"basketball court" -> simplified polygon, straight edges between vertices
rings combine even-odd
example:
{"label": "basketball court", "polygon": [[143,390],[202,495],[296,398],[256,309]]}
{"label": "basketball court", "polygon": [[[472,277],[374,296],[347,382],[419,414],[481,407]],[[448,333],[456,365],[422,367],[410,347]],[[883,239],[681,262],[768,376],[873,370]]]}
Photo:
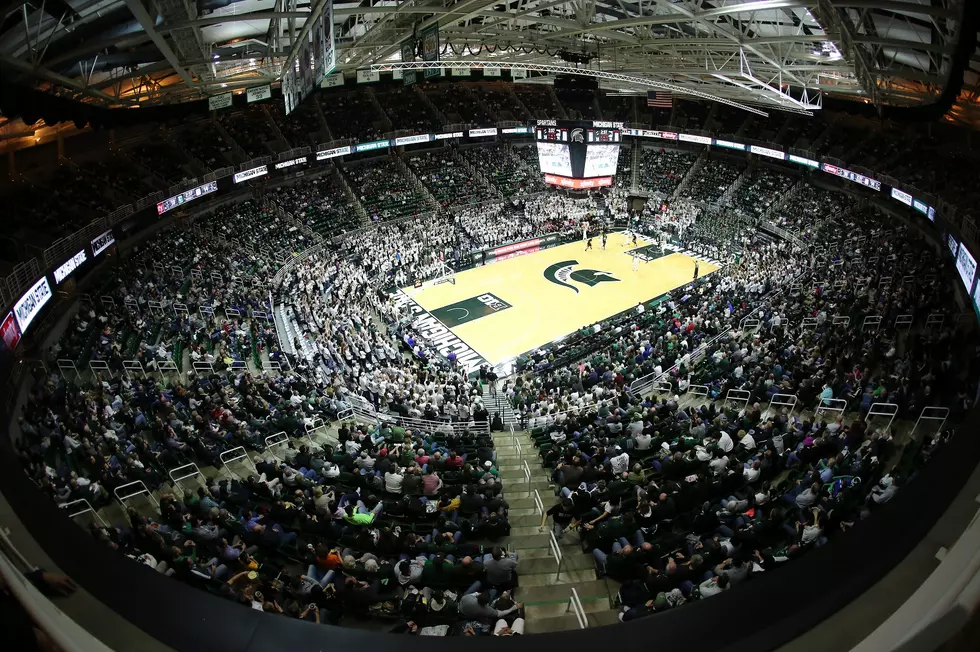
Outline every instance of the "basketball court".
{"label": "basketball court", "polygon": [[634,247],[629,236],[617,232],[609,235],[606,250],[602,250],[601,237],[594,237],[591,250],[585,251],[586,241],[578,241],[456,273],[455,282],[404,288],[400,291],[494,366],[504,363],[522,354],[553,342],[579,329],[651,300],[692,281],[696,259],[701,277],[711,274],[722,266],[718,261],[710,261],[691,252],[662,251],[659,245],[640,237]]}

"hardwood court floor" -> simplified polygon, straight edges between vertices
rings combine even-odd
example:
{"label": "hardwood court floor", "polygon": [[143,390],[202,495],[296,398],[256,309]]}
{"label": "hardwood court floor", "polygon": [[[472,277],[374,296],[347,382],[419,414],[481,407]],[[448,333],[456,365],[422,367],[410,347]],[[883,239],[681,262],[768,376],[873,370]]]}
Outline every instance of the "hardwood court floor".
{"label": "hardwood court floor", "polygon": [[[577,330],[657,297],[691,281],[695,265],[693,254],[674,252],[639,264],[637,271],[632,270],[634,256],[630,252],[634,247],[626,245],[627,237],[619,233],[611,233],[605,250],[601,250],[601,237],[593,238],[593,250],[585,251],[585,242],[579,241],[497,262],[456,274],[456,282],[421,288],[406,288],[402,290],[424,309],[438,318],[456,335],[494,365],[511,360],[521,354],[557,340]],[[701,277],[717,270],[721,266],[697,256]],[[640,238],[639,248],[653,243]]]}

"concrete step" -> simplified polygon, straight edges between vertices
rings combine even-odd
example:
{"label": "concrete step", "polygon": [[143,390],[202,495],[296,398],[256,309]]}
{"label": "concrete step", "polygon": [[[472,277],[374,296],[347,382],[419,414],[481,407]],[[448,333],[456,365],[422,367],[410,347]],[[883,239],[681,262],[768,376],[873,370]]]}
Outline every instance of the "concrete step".
{"label": "concrete step", "polygon": [[[583,603],[588,599],[603,598],[607,599],[606,609],[611,605],[609,588],[604,580],[593,577],[583,581],[573,581],[570,576],[566,579],[564,572],[558,579],[558,583],[548,585],[525,587],[522,583],[518,591],[518,599],[527,606],[531,606],[552,603],[559,603],[568,599],[572,588],[574,587]],[[614,597],[618,588],[612,593]]]}
{"label": "concrete step", "polygon": [[525,528],[537,528],[541,524],[542,517],[534,512],[534,510],[519,510],[521,514],[515,514],[516,510],[510,509],[508,516],[511,527],[511,534],[523,534]]}
{"label": "concrete step", "polygon": [[[550,556],[550,549],[539,549],[548,556],[536,556],[529,558],[533,550],[526,549],[519,551],[519,563],[518,572],[523,584],[523,579],[526,575],[543,574],[555,577],[557,566],[554,558]],[[594,560],[591,555],[574,554],[576,555],[564,555],[562,565],[562,573],[575,571],[594,570],[595,566]]]}
{"label": "concrete step", "polygon": [[549,548],[550,544],[550,535],[546,533],[532,533],[518,534],[514,531],[522,528],[512,528],[511,534],[508,538],[508,545],[510,549],[521,551],[533,548]]}
{"label": "concrete step", "polygon": [[[564,594],[550,603],[529,605],[525,600],[525,606],[527,626],[530,626],[532,622],[536,624],[554,618],[564,618],[567,614],[574,624],[571,628],[577,629],[579,626],[572,611],[568,610],[571,591],[571,584],[565,587]],[[585,598],[580,595],[583,611],[588,614],[612,611],[609,596],[595,596],[591,598]]]}
{"label": "concrete step", "polygon": [[520,573],[520,588],[521,590],[537,587],[559,585],[567,585],[576,583],[593,581],[597,579],[594,568],[567,570],[563,568],[560,576],[556,581],[555,572],[545,573],[528,574]]}
{"label": "concrete step", "polygon": [[[556,611],[561,612],[559,616],[528,618],[525,625],[525,634],[540,634],[560,631],[580,629],[580,625],[574,613],[570,611],[564,613],[565,606],[558,609],[548,609],[549,613]],[[588,606],[583,599],[582,604],[589,627],[597,627],[619,623],[618,616],[619,610],[605,609],[591,612],[592,605]]]}

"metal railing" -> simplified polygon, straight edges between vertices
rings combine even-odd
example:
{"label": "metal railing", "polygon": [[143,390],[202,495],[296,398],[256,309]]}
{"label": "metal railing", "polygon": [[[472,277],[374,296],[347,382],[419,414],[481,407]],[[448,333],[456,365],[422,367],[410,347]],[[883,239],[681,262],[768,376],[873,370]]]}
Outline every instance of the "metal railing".
{"label": "metal railing", "polygon": [[549,532],[549,541],[550,551],[556,562],[556,582],[560,577],[563,561],[563,555],[559,544],[553,532]]}
{"label": "metal railing", "polygon": [[588,627],[588,622],[579,597],[575,588],[572,587],[566,613],[570,610],[573,611],[581,629],[584,629]]}

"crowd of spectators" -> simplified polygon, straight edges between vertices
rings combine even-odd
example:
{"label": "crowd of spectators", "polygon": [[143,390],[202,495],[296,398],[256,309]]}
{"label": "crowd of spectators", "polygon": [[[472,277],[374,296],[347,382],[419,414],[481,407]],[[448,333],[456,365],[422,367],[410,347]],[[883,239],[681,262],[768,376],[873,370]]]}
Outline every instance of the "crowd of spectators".
{"label": "crowd of spectators", "polygon": [[799,190],[790,201],[786,201],[771,217],[772,221],[778,226],[797,232],[806,232],[818,222],[828,216],[842,215],[846,213],[857,204],[857,200],[853,197],[844,193],[835,192],[809,184],[802,184]]}
{"label": "crowd of spectators", "polygon": [[508,87],[481,87],[473,91],[488,105],[496,120],[505,121],[524,121],[528,116],[516,97]]}
{"label": "crowd of spectators", "polygon": [[477,125],[484,125],[496,123],[496,119],[485,110],[466,87],[448,89],[441,86],[425,92],[428,97],[447,119],[448,124],[460,124],[467,123]]}
{"label": "crowd of spectators", "polygon": [[145,169],[159,175],[168,183],[175,184],[191,176],[185,167],[187,161],[180,153],[176,151],[170,142],[157,140],[136,144],[131,148],[124,150],[125,154],[133,159]]}
{"label": "crowd of spectators", "polygon": [[[509,198],[472,209],[492,196],[449,152],[416,154],[406,161],[446,210],[419,219],[425,197],[388,157],[346,167],[344,173],[376,227],[317,250],[276,276],[283,262],[312,244],[307,229],[334,236],[360,225],[334,174],[213,211],[188,230],[171,228],[148,239],[93,293],[111,300],[82,306],[51,351],[52,359],[107,363],[110,371],[92,383],[38,371],[20,421],[19,452],[28,474],[60,503],[84,498],[97,508],[108,505],[114,489],[139,479],[154,491],[165,487],[168,470],[191,461],[216,474],[225,450],[246,448],[252,472],[221,480],[209,474],[198,491],[165,490],[151,516],[129,510],[125,525],[92,529],[95,536],[139,562],[245,605],[319,623],[378,616],[401,621],[394,631],[442,635],[522,633],[522,605],[514,600],[518,561],[494,544],[511,531],[481,386],[414,329],[412,315],[385,291],[445,275],[471,249],[625,217],[630,211],[622,188],[606,199],[529,194],[536,164],[533,148],[480,147],[459,153]],[[663,211],[651,200],[636,229],[651,242],[675,242],[725,262],[725,267],[597,328],[588,327],[518,361],[521,372],[501,389],[532,436],[556,487],[556,505],[548,511],[559,539],[574,529],[600,574],[621,582],[622,620],[633,620],[723,592],[819,547],[894,496],[923,458],[894,429],[866,416],[873,403],[895,403],[900,419],[914,418],[925,405],[947,405],[954,424],[970,409],[978,370],[972,357],[956,354],[976,341],[953,321],[955,298],[925,241],[849,197],[804,184],[776,214],[777,223],[806,234],[808,250],[752,230],[726,211],[708,210],[745,168],[730,158],[714,158],[695,175],[683,198]],[[696,153],[643,149],[640,185],[670,195],[696,159]],[[760,167],[732,198],[732,205],[758,217],[793,186],[795,178]],[[259,375],[263,361],[284,360],[274,323],[254,313],[271,312],[270,288],[295,330],[293,372]],[[362,405],[382,415],[379,425],[346,422],[327,443],[307,438],[307,425]],[[138,360],[147,371],[205,361],[215,369],[158,379],[120,373],[122,360]],[[355,92],[336,105],[333,119],[361,110],[344,128],[362,128],[371,98]],[[808,412],[765,408],[776,394],[796,396]],[[679,122],[704,124],[708,109],[686,102]],[[655,377],[677,391],[658,398],[636,389]],[[269,132],[232,133],[241,146],[267,143]],[[266,437],[282,431],[292,439],[283,448],[266,448]],[[65,179],[64,192],[94,203],[76,181]],[[874,146],[865,153],[876,161],[894,157],[895,149]],[[898,314],[917,320],[906,334],[893,327]],[[939,432],[924,443],[928,455],[949,436]],[[748,392],[743,404],[724,401],[731,389]],[[854,420],[837,417],[834,400],[845,402]],[[926,315],[944,315],[943,325],[923,328]],[[460,98],[441,98],[453,116]],[[868,316],[881,316],[880,328],[865,328]],[[795,143],[810,132],[786,130]]]}
{"label": "crowd of spectators", "polygon": [[527,147],[501,145],[460,149],[459,154],[484,175],[491,184],[506,198],[527,194],[543,192],[545,188],[533,146]]}
{"label": "crowd of spectators", "polygon": [[191,123],[180,129],[174,129],[170,132],[173,137],[187,153],[197,159],[205,168],[215,170],[239,162],[232,150],[231,146],[217,129],[208,120],[195,123]]}
{"label": "crowd of spectators", "polygon": [[361,223],[356,210],[347,199],[335,173],[330,173],[303,183],[281,187],[275,194],[274,201],[306,226],[325,237],[332,237],[356,227]]}
{"label": "crowd of spectators", "polygon": [[316,100],[301,102],[288,116],[285,115],[284,104],[280,101],[265,104],[272,119],[276,123],[288,144],[292,147],[315,146],[330,140],[320,117]]}
{"label": "crowd of spectators", "polygon": [[640,154],[638,182],[640,188],[658,192],[666,196],[672,195],[698,157],[697,153],[693,152],[652,148],[642,148]]}
{"label": "crowd of spectators", "polygon": [[349,183],[355,191],[372,221],[382,221],[417,215],[426,210],[426,201],[421,191],[412,186],[412,182],[402,174],[398,167],[392,160],[386,158],[372,161],[360,165],[344,167]]}
{"label": "crowd of spectators", "polygon": [[248,160],[277,153],[283,149],[282,145],[262,105],[254,104],[249,106],[241,112],[231,111],[217,113],[218,120],[228,134],[242,148]]}
{"label": "crowd of spectators", "polygon": [[316,96],[330,132],[335,139],[350,138],[361,141],[369,141],[378,139],[384,131],[385,118],[380,114],[366,91],[355,90],[342,93],[320,94]]}
{"label": "crowd of spectators", "polygon": [[763,216],[774,204],[778,203],[794,184],[797,179],[793,176],[783,171],[759,167],[752,172],[752,177],[739,189],[732,203],[733,207],[744,215],[757,218]]}
{"label": "crowd of spectators", "polygon": [[707,204],[716,203],[742,173],[746,166],[744,161],[728,158],[710,158],[694,175],[683,192],[681,193],[684,197]]}
{"label": "crowd of spectators", "polygon": [[484,202],[494,198],[493,190],[474,176],[461,161],[456,159],[451,150],[446,149],[438,152],[428,152],[416,154],[407,159],[408,165],[433,196],[442,208],[447,208]]}
{"label": "crowd of spectators", "polygon": [[442,125],[437,117],[425,102],[420,93],[415,87],[397,87],[378,94],[378,101],[384,109],[395,130],[408,130],[418,133],[426,133],[440,129]]}

